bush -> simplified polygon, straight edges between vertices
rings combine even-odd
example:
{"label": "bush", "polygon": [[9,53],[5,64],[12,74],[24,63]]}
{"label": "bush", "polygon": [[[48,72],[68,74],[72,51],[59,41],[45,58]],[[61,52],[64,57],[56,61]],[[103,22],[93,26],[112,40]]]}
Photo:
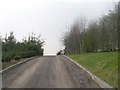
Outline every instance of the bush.
{"label": "bush", "polygon": [[13,58],[13,57],[12,53],[7,52],[3,52],[2,57],[2,62],[7,62],[12,60]]}
{"label": "bush", "polygon": [[2,62],[6,62],[11,60],[12,59],[8,56],[4,56],[6,55],[2,56]]}
{"label": "bush", "polygon": [[[7,35],[3,40],[5,41],[2,41],[2,62],[9,62],[14,59],[14,60],[18,60],[22,58],[27,58],[32,57],[36,55],[43,55],[43,51],[42,47],[44,43],[45,42],[40,40],[40,36],[36,37],[34,36],[33,38],[33,34],[28,37],[29,39],[28,40],[24,39],[23,42],[17,42],[15,37],[14,36],[13,32],[10,32],[10,34],[7,38]],[[34,40],[32,39],[35,38]]]}
{"label": "bush", "polygon": [[26,51],[27,57],[31,57],[36,55],[36,52],[34,51],[28,51],[27,53]]}
{"label": "bush", "polygon": [[14,59],[16,60],[20,60],[21,58],[21,56],[15,56]]}
{"label": "bush", "polygon": [[36,52],[34,51],[28,51],[20,53],[20,56],[23,58],[28,58],[36,55]]}
{"label": "bush", "polygon": [[26,52],[21,52],[20,55],[22,58],[27,58]]}

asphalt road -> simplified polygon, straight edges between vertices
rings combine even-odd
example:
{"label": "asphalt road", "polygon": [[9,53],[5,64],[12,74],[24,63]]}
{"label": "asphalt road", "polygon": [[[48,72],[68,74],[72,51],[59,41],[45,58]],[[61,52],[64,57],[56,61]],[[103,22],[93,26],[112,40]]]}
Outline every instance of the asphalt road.
{"label": "asphalt road", "polygon": [[92,79],[88,73],[84,71],[73,63],[74,62],[69,61],[66,57],[62,56],[45,56],[43,57],[38,57],[29,61],[28,61],[5,73],[4,72],[2,77],[3,81],[3,88],[99,88],[99,87]]}

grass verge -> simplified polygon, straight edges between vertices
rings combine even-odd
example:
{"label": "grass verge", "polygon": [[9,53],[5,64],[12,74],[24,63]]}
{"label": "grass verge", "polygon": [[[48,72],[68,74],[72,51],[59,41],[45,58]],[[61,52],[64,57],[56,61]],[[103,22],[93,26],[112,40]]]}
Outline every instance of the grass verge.
{"label": "grass verge", "polygon": [[92,53],[82,54],[72,55],[68,55],[68,56],[80,64],[87,69],[92,73],[99,77],[106,82],[112,86],[116,88],[118,87],[118,52],[101,52],[99,53]]}
{"label": "grass verge", "polygon": [[10,66],[15,64],[24,60],[25,59],[21,59],[19,60],[15,61],[17,60],[12,60],[8,62],[2,62],[2,69],[4,69]]}

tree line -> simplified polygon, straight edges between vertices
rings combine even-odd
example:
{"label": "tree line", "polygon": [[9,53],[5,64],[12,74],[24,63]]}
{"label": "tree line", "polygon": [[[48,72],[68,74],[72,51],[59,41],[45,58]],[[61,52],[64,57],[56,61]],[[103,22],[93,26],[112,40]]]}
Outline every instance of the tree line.
{"label": "tree line", "polygon": [[106,15],[102,16],[98,19],[89,21],[89,23],[86,22],[88,21],[84,18],[80,18],[76,19],[74,23],[72,24],[68,30],[62,37],[62,43],[64,44],[65,48],[65,53],[68,54],[77,53],[75,54],[80,53],[92,52],[109,51],[114,51],[118,50],[118,5],[115,5],[113,10],[109,10],[109,13]]}
{"label": "tree line", "polygon": [[12,60],[13,59],[18,60],[22,58],[26,58],[38,55],[43,55],[44,48],[43,50],[42,46],[44,45],[44,41],[41,40],[40,37],[41,39],[40,35],[38,36],[37,37],[34,33],[30,34],[29,33],[28,39],[23,39],[22,42],[17,41],[15,37],[13,31],[12,33],[11,31],[9,36],[6,35],[3,39],[2,37],[2,62],[8,62]]}

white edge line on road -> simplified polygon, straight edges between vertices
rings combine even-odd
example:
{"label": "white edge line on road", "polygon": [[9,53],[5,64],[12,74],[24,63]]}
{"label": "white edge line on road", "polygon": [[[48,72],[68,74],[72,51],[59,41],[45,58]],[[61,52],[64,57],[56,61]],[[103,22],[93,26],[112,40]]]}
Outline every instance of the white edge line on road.
{"label": "white edge line on road", "polygon": [[9,69],[10,69],[16,66],[25,62],[34,58],[35,57],[32,57],[28,58],[22,61],[12,65],[0,71],[0,73],[1,73],[8,70]]}
{"label": "white edge line on road", "polygon": [[67,59],[68,57],[68,60],[72,61],[74,63],[79,67],[86,71],[92,78],[101,88],[114,88],[111,86],[107,83],[95,75],[91,73],[85,68],[73,60],[69,57],[65,55],[64,55]]}

